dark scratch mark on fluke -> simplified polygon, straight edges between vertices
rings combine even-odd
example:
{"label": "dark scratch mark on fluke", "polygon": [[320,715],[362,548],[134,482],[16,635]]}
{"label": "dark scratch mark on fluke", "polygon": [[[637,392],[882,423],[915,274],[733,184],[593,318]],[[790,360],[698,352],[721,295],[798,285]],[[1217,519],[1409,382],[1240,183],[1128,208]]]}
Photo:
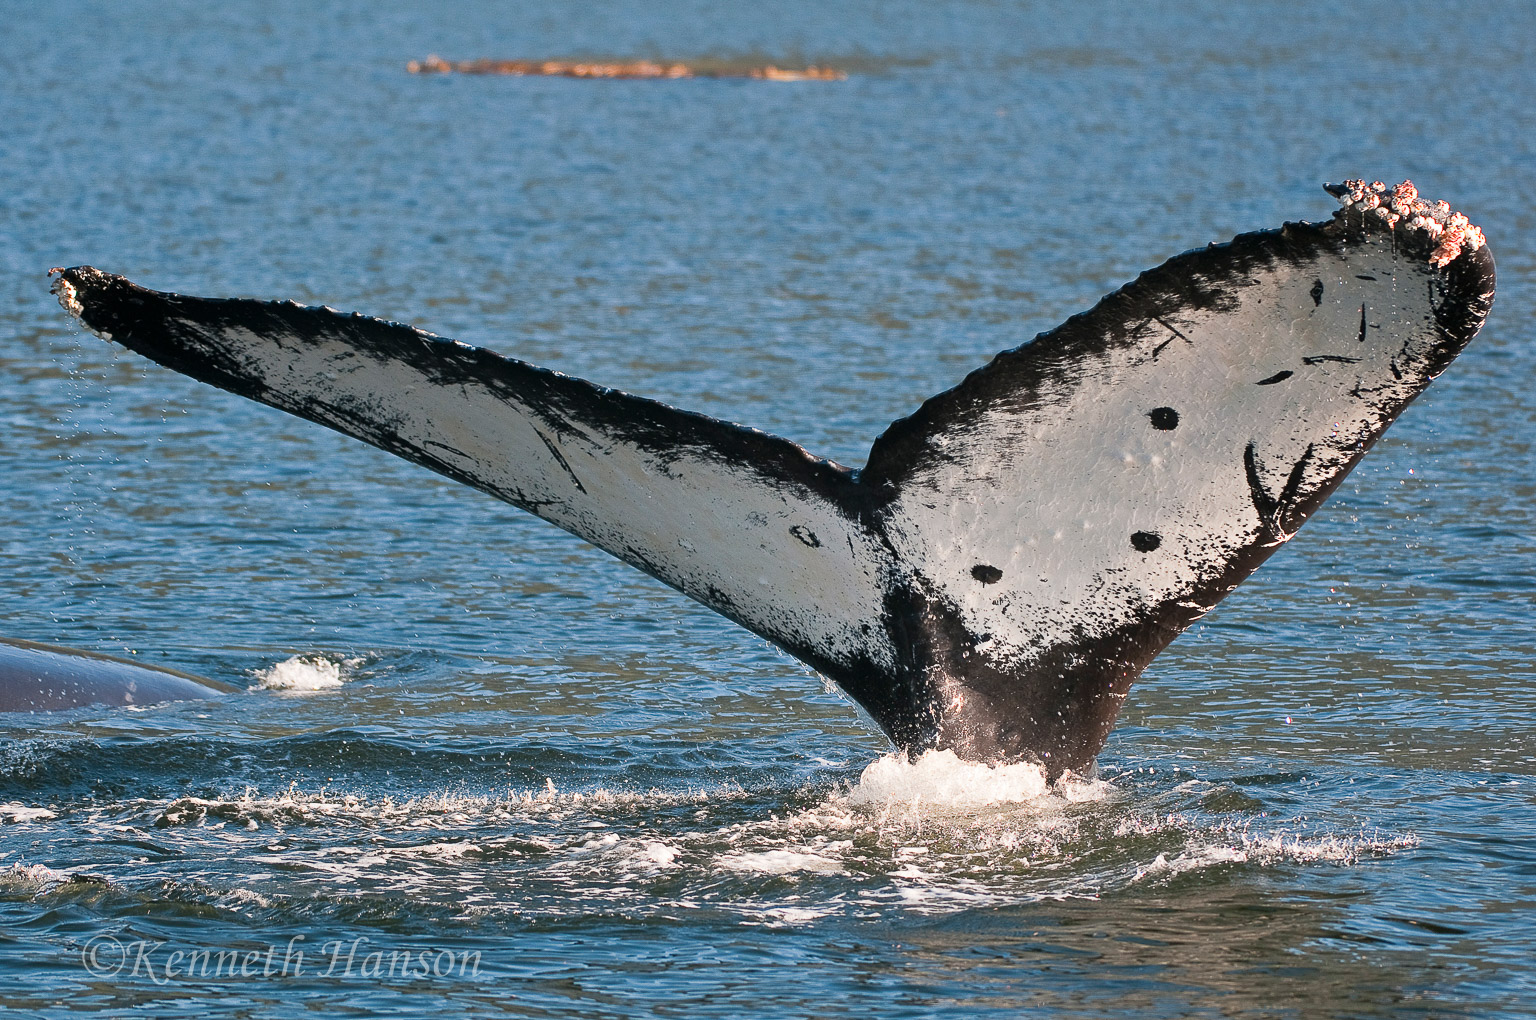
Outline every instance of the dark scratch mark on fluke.
{"label": "dark scratch mark on fluke", "polygon": [[463,451],[453,446],[439,442],[435,440],[426,440],[424,444],[445,452],[453,456],[458,459],[465,459],[466,456]]}
{"label": "dark scratch mark on fluke", "polygon": [[1151,317],[1173,335],[1153,349],[1152,355],[1155,360],[1171,342],[1175,339],[1181,339],[1188,343],[1193,343],[1189,338],[1162,318],[1158,316]]}
{"label": "dark scratch mark on fluke", "polygon": [[1256,454],[1256,444],[1250,441],[1244,449],[1244,467],[1251,499],[1262,526],[1266,526],[1273,518],[1278,502],[1270,497],[1259,475]]}
{"label": "dark scratch mark on fluke", "polygon": [[[1334,219],[1248,234],[1174,257],[1051,330],[993,359],[883,431],[856,472],[781,438],[647,400],[394,323],[286,303],[207,299],[155,292],[85,266],[59,271],[53,285],[62,305],[87,327],[167,367],[338,430],[531,511],[710,607],[800,659],[845,690],[905,752],[947,749],[970,761],[1041,763],[1051,777],[1091,767],[1135,678],[1159,651],[1254,571],[1320,505],[1402,410],[1474,337],[1492,306],[1494,263],[1477,230],[1442,209],[1349,181]],[[1348,362],[1352,372],[1281,372],[1253,387],[1254,366]],[[1263,459],[1291,466],[1276,495],[1264,483]],[[1153,321],[1172,337],[1146,356]],[[1357,359],[1324,354],[1357,337]],[[1388,208],[1412,208],[1417,218],[1397,223]],[[1324,304],[1315,290],[1324,278],[1335,298]],[[1365,332],[1367,301],[1379,323]]]}
{"label": "dark scratch mark on fluke", "polygon": [[1315,452],[1315,444],[1309,444],[1301,457],[1293,466],[1279,497],[1270,497],[1259,475],[1259,467],[1254,443],[1249,441],[1244,452],[1244,468],[1253,505],[1258,514],[1265,539],[1276,543],[1289,540],[1299,522],[1294,518],[1298,506],[1298,494],[1305,475],[1305,471]]}
{"label": "dark scratch mark on fluke", "polygon": [[567,474],[578,491],[585,493],[586,489],[579,478],[556,446],[542,430],[535,428],[533,430],[560,466]]}
{"label": "dark scratch mark on fluke", "polygon": [[1314,306],[1320,306],[1325,290],[1322,280],[1318,279],[1310,290],[1309,293],[1314,302]]}
{"label": "dark scratch mark on fluke", "polygon": [[1282,371],[1259,381],[1255,385],[1266,386],[1275,384],[1290,378],[1295,374],[1290,370],[1282,370]]}

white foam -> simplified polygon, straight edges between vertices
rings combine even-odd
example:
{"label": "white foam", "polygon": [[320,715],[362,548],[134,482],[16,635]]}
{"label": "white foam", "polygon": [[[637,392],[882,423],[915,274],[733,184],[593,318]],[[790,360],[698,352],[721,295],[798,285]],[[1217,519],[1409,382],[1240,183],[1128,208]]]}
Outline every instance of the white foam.
{"label": "white foam", "polygon": [[1192,829],[1190,846],[1170,860],[1165,854],[1160,854],[1146,866],[1137,870],[1132,881],[1137,882],[1150,878],[1167,878],[1224,864],[1243,863],[1269,865],[1281,862],[1352,864],[1363,858],[1390,856],[1402,850],[1416,847],[1419,841],[1415,835],[1389,836],[1380,834],[1355,836],[1335,834],[1305,835],[1284,832],[1255,835],[1245,832],[1233,832],[1224,842],[1208,842],[1201,838],[1209,834]]}
{"label": "white foam", "polygon": [[345,682],[344,672],[361,664],[362,659],[331,659],[323,655],[297,655],[265,669],[256,670],[255,675],[259,681],[257,687],[261,689],[300,692],[309,692],[339,687]]}
{"label": "white foam", "polygon": [[848,793],[848,800],[855,805],[928,804],[961,808],[1036,800],[1046,795],[1049,789],[1043,768],[1027,763],[996,766],[960,760],[952,750],[927,751],[914,762],[901,753],[888,754],[869,765]]}
{"label": "white foam", "polygon": [[803,872],[831,875],[844,873],[840,861],[819,854],[802,850],[788,850],[776,849],[760,852],[742,853],[723,856],[718,861],[719,865],[727,870],[775,875],[785,875]]}
{"label": "white foam", "polygon": [[802,907],[784,907],[767,909],[762,913],[770,927],[789,927],[810,923],[831,913],[831,908],[823,906],[818,908]]}
{"label": "white foam", "polygon": [[1159,853],[1154,860],[1136,872],[1133,881],[1139,881],[1149,877],[1170,877],[1220,864],[1246,862],[1249,858],[1243,850],[1229,846],[1204,846],[1179,855],[1170,861],[1165,854]]}
{"label": "white foam", "polygon": [[672,868],[677,857],[681,852],[681,848],[664,843],[652,841],[645,846],[641,859],[662,868]]}
{"label": "white foam", "polygon": [[17,802],[11,802],[4,804],[0,804],[0,819],[5,819],[12,823],[44,821],[56,818],[56,813],[48,809],[42,808],[30,807]]}
{"label": "white foam", "polygon": [[12,894],[35,894],[43,892],[69,879],[68,873],[37,864],[31,865],[13,863],[7,868],[0,869],[0,889]]}
{"label": "white foam", "polygon": [[449,859],[461,857],[467,854],[480,854],[484,852],[480,845],[468,839],[424,844],[410,847],[392,848],[389,852],[392,856],[405,857],[420,857],[442,859]]}

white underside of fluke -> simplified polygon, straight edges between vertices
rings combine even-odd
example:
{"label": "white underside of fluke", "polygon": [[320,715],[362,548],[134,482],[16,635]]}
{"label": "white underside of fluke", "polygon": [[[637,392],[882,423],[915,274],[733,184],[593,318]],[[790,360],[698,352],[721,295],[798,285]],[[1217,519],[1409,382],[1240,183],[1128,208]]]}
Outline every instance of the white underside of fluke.
{"label": "white underside of fluke", "polygon": [[[1133,327],[1134,341],[1076,362],[1021,409],[1000,400],[953,429],[930,437],[931,457],[904,480],[886,528],[901,564],[958,608],[967,631],[988,637],[978,648],[1005,663],[1023,666],[1067,633],[1091,640],[1123,627],[1163,602],[1187,599],[1222,575],[1233,557],[1253,544],[1286,542],[1299,522],[1287,520],[1285,504],[1304,504],[1382,431],[1384,409],[1398,407],[1422,388],[1422,366],[1437,338],[1424,325],[1434,270],[1382,246],[1347,258],[1327,255],[1226,292],[1232,305],[1147,320]],[[1252,480],[1277,504],[1257,504]]]}

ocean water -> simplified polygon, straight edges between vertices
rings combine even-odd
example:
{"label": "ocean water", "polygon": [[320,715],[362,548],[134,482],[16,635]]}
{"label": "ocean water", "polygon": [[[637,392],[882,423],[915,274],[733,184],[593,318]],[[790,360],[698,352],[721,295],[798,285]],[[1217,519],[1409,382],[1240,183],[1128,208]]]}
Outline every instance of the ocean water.
{"label": "ocean water", "polygon": [[[0,717],[0,1007],[15,1016],[887,1017],[1086,1016],[1507,1017],[1536,1015],[1536,402],[1530,395],[1536,238],[1536,15],[1527,4],[912,3],[268,3],[247,6],[121,1],[7,8],[0,55],[0,534],[5,636],[107,651],[230,681],[246,690],[213,702]],[[1286,550],[1157,660],[1134,689],[1096,774],[1047,790],[1032,772],[895,760],[882,737],[803,666],[689,601],[530,516],[336,435],[174,375],[76,330],[47,292],[48,267],[89,263],[163,290],[297,299],[394,318],[601,382],[771,430],[851,465],[892,418],[1177,251],[1333,209],[1319,184],[1355,176],[1414,180],[1482,225],[1499,261],[1499,296],[1487,327]],[[443,57],[648,57],[830,63],[850,70],[846,82],[591,81],[407,75],[406,61]]]}

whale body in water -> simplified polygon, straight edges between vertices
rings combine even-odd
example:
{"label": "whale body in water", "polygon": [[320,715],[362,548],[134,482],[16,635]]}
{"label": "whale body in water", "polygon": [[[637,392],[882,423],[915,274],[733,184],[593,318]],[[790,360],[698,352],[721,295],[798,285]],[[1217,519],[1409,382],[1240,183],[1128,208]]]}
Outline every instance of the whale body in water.
{"label": "whale body in water", "polygon": [[237,689],[233,686],[167,668],[143,664],[99,653],[0,637],[0,712],[25,712],[50,711],[88,704],[145,705],[164,701],[212,698]]}
{"label": "whale body in water", "polygon": [[764,637],[839,684],[908,753],[947,748],[970,761],[1038,761],[1052,777],[1092,765],[1135,678],[1155,655],[1290,539],[1394,420],[1476,335],[1492,305],[1495,265],[1479,230],[1443,203],[1425,203],[1411,187],[1352,182],[1328,188],[1343,204],[1330,220],[1247,234],[1172,258],[1051,331],[997,357],[883,432],[859,470],[836,464],[782,438],[590,383],[400,324],[291,303],[199,298],[152,291],[90,267],[56,270],[55,294],[86,328],[172,369],[345,433],[498,497],[581,537]]}

